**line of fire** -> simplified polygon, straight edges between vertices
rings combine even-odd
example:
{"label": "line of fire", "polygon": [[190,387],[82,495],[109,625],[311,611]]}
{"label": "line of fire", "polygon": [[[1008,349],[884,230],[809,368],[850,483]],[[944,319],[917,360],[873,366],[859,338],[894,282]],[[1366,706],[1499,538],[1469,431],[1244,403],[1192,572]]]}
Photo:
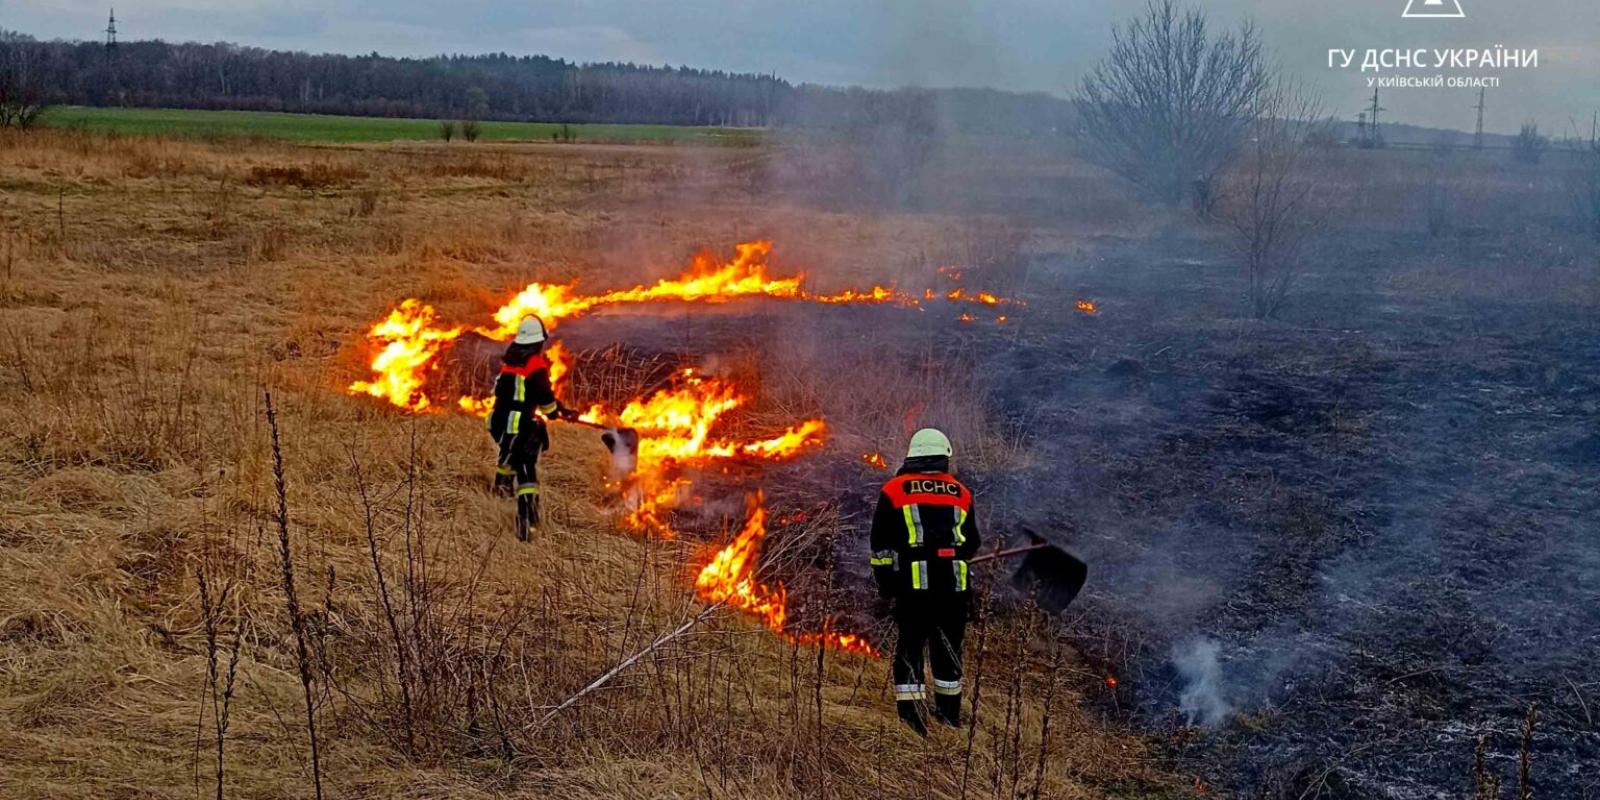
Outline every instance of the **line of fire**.
{"label": "line of fire", "polygon": [[[1025,301],[961,284],[963,272],[949,267],[937,271],[941,286],[912,291],[881,285],[821,292],[808,288],[805,273],[777,277],[767,266],[774,243],[760,240],[736,244],[733,257],[722,261],[710,249],[699,252],[681,275],[629,288],[588,291],[574,284],[530,283],[479,322],[443,320],[432,306],[405,298],[369,329],[372,376],[348,384],[349,394],[374,398],[404,413],[463,413],[483,417],[490,413],[494,400],[469,386],[436,384],[454,349],[470,342],[504,342],[511,338],[521,320],[533,314],[551,331],[593,312],[616,307],[673,304],[719,305],[742,301],[849,306],[891,306],[913,313],[946,314],[963,323],[982,321],[1001,326],[1026,307]],[[609,485],[621,501],[620,527],[643,536],[677,538],[672,511],[696,498],[695,476],[722,463],[773,464],[803,458],[821,449],[830,432],[826,418],[795,419],[784,428],[753,434],[730,431],[725,422],[749,404],[760,389],[686,365],[674,371],[664,385],[649,387],[619,406],[595,402],[582,407],[574,421],[596,427],[637,432],[636,444],[625,454],[615,445]],[[744,524],[725,545],[709,554],[692,581],[701,600],[738,609],[789,641],[874,656],[882,653],[861,634],[837,629],[832,619],[823,619],[819,630],[796,630],[791,622],[785,585],[757,579],[768,519],[759,484],[750,486]],[[559,397],[577,403],[566,383],[575,355],[557,341],[547,350],[552,385]],[[860,461],[873,469],[889,468],[881,452],[861,453]],[[1079,300],[1076,310],[1089,315],[1098,311],[1091,300]]]}

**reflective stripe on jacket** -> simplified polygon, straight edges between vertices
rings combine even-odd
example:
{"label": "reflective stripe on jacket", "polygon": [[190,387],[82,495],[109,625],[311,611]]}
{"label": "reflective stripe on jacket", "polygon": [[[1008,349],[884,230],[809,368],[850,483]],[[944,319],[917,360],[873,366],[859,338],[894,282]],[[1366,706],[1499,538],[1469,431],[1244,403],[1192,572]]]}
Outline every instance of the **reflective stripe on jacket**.
{"label": "reflective stripe on jacket", "polygon": [[527,426],[542,424],[542,420],[534,416],[535,412],[545,415],[553,414],[559,408],[549,377],[550,361],[542,355],[534,355],[521,365],[503,365],[495,381],[493,408],[487,422],[490,432],[496,439],[521,433]]}
{"label": "reflective stripe on jacket", "polygon": [[903,596],[906,592],[958,593],[970,590],[969,562],[981,544],[970,490],[950,474],[941,472],[908,472],[889,479],[880,493],[871,531],[871,563],[875,579],[887,593]]}

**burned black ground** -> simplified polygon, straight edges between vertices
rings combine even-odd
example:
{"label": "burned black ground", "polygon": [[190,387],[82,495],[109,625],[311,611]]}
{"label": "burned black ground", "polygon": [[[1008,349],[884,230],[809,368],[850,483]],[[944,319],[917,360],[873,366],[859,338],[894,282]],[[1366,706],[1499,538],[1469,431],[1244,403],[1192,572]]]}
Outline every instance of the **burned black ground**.
{"label": "burned black ground", "polygon": [[[1075,612],[1080,645],[1123,676],[1115,696],[1104,696],[1106,715],[1146,727],[1177,730],[1190,721],[1178,704],[1188,679],[1172,666],[1175,652],[1198,640],[1219,642],[1220,699],[1236,712],[1214,729],[1173,737],[1172,754],[1187,767],[1247,796],[1260,791],[1312,796],[1460,797],[1470,792],[1474,741],[1487,734],[1492,766],[1511,784],[1520,722],[1530,702],[1541,705],[1534,783],[1545,797],[1599,796],[1600,624],[1600,494],[1593,453],[1600,413],[1600,324],[1590,307],[1473,294],[1451,297],[1394,287],[1397,264],[1429,257],[1428,244],[1396,237],[1361,250],[1325,253],[1280,322],[1242,320],[1242,281],[1225,252],[1203,241],[1102,242],[1091,257],[1045,258],[1033,271],[1036,305],[1015,330],[986,332],[993,357],[980,364],[1000,406],[1032,430],[1033,467],[991,479],[986,505],[1013,507],[1054,527],[1093,565],[1090,590]],[[1091,319],[1067,311],[1080,295],[1097,299],[1103,311]]]}

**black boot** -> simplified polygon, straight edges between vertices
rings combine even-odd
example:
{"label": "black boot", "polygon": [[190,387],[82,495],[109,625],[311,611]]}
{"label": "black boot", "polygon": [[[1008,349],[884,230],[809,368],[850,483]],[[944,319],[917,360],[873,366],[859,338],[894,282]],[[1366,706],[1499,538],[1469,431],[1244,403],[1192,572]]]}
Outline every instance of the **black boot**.
{"label": "black boot", "polygon": [[961,695],[954,695],[936,694],[934,698],[935,702],[935,718],[940,722],[953,727],[959,727],[961,715]]}
{"label": "black boot", "polygon": [[517,502],[517,517],[516,534],[519,541],[528,542],[539,524],[538,496],[533,494],[518,495]]}
{"label": "black boot", "polygon": [[897,701],[897,709],[900,719],[918,735],[923,737],[927,737],[927,729],[918,706],[918,701],[911,700]]}
{"label": "black boot", "polygon": [[497,472],[494,478],[491,491],[494,495],[508,498],[512,496],[514,488],[514,475],[509,473],[503,473]]}

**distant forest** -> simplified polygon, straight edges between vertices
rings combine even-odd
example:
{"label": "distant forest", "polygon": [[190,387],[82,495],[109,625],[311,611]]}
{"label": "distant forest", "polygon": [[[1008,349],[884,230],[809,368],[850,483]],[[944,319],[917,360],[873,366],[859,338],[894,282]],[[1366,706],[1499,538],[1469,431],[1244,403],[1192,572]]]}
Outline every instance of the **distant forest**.
{"label": "distant forest", "polygon": [[98,42],[37,40],[22,34],[0,31],[0,45],[7,63],[20,66],[53,104],[275,111],[362,116],[596,123],[643,123],[693,125],[854,128],[891,124],[915,130],[1045,135],[1067,127],[1071,103],[1045,94],[1019,94],[986,89],[902,90],[885,91],[792,84],[775,76],[617,63],[577,64],[544,56],[485,55],[396,58],[374,54],[357,56],[278,51],[236,45],[129,41],[110,47]]}

